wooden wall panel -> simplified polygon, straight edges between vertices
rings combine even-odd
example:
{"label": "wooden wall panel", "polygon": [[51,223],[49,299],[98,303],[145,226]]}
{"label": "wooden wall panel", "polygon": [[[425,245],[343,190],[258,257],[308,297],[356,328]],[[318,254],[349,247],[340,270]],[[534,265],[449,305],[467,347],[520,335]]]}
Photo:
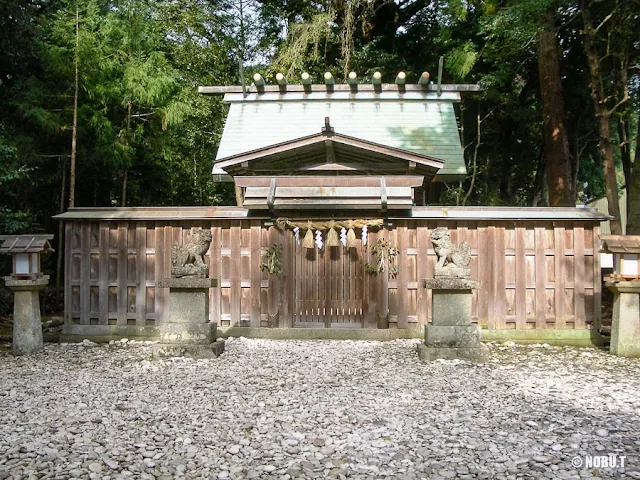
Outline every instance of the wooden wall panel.
{"label": "wooden wall panel", "polygon": [[[585,328],[592,324],[599,325],[601,301],[598,227],[586,222],[555,222],[511,221],[507,222],[411,220],[397,222],[394,229],[368,233],[369,245],[384,237],[399,248],[397,279],[352,272],[351,262],[332,262],[331,253],[323,249],[314,263],[307,262],[309,282],[293,283],[303,265],[294,261],[300,250],[290,231],[281,232],[272,226],[264,228],[258,220],[213,220],[202,222],[70,222],[65,225],[65,317],[67,322],[89,325],[141,325],[160,324],[167,319],[168,289],[155,289],[156,281],[169,275],[171,244],[190,239],[192,227],[211,228],[213,240],[206,258],[211,276],[218,279],[219,287],[210,290],[210,320],[220,325],[292,326],[294,299],[305,296],[310,312],[319,317],[320,301],[328,287],[348,298],[338,307],[348,321],[373,329],[388,318],[393,328],[413,328],[431,321],[431,292],[421,287],[422,279],[432,277],[436,258],[430,239],[432,228],[448,224],[456,244],[466,240],[472,248],[471,272],[484,286],[474,293],[472,318],[485,328],[495,329],[512,328]],[[266,249],[273,243],[283,244],[283,275],[278,279],[259,270]],[[367,247],[354,253],[363,256],[363,263],[372,261]],[[335,272],[335,280],[328,283],[316,279],[330,279]],[[331,271],[339,265],[343,272]]]}

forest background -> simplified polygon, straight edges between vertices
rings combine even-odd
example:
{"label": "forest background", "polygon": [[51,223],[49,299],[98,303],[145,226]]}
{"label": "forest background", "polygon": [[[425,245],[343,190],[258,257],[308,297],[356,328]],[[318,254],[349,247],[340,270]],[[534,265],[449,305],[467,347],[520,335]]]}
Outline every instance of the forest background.
{"label": "forest background", "polygon": [[459,109],[459,124],[469,175],[466,180],[443,188],[441,203],[455,205],[559,206],[580,204],[605,195],[610,199],[610,212],[616,216],[620,189],[628,188],[629,232],[640,234],[640,0],[219,0],[2,0],[0,8],[0,233],[59,232],[52,216],[72,206],[234,205],[233,186],[215,182],[210,172],[227,110],[221,98],[197,95],[198,85],[234,85],[258,72],[273,84],[276,72],[282,72],[295,84],[305,70],[319,83],[325,70],[341,81],[353,70],[366,83],[377,70],[388,83],[402,70],[413,83],[424,70],[437,74],[439,58],[444,57],[443,83],[479,83],[484,91],[465,95]]}

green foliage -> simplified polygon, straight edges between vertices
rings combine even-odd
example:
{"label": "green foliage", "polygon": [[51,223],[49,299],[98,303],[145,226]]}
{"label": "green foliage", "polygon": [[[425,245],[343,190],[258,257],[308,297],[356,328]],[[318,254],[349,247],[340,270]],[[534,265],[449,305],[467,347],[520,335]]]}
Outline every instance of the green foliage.
{"label": "green foliage", "polygon": [[0,172],[0,233],[7,234],[21,233],[31,227],[33,222],[32,217],[28,211],[14,211],[9,207],[15,200],[15,193],[10,187],[11,183],[24,178],[29,172],[29,168],[25,166],[21,166],[17,161],[17,149],[13,146],[8,144],[7,140],[4,136],[4,127],[0,123],[0,164],[3,168]]}
{"label": "green foliage", "polygon": [[456,78],[463,79],[468,76],[476,62],[479,54],[475,49],[475,47],[472,42],[468,41],[459,47],[455,48],[451,53],[446,56],[445,66],[453,73]]}
{"label": "green foliage", "polygon": [[283,269],[281,257],[282,255],[282,245],[277,243],[273,243],[267,250],[265,254],[265,261],[260,264],[260,271],[267,271],[271,275],[278,276],[282,274]]}
{"label": "green foliage", "polygon": [[399,271],[399,267],[396,263],[396,259],[399,252],[397,248],[392,246],[388,240],[380,239],[375,243],[370,245],[370,251],[375,259],[375,263],[373,264],[366,263],[364,267],[366,272],[374,276],[387,272],[391,278],[396,278]]}

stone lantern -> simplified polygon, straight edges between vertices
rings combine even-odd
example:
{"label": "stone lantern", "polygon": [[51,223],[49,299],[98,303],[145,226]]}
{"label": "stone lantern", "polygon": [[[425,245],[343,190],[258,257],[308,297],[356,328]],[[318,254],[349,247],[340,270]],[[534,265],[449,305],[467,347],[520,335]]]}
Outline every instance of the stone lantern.
{"label": "stone lantern", "polygon": [[615,355],[629,357],[640,357],[640,270],[639,266],[640,250],[640,236],[622,235],[602,235],[603,249],[605,253],[613,254],[613,273],[604,278],[606,287],[614,293],[614,302],[612,324],[610,352]]}
{"label": "stone lantern", "polygon": [[39,352],[43,347],[42,329],[40,311],[39,293],[48,284],[49,276],[41,274],[40,255],[53,250],[49,242],[53,239],[53,235],[39,234],[41,235],[0,235],[0,253],[12,254],[12,272],[10,276],[4,277],[5,285],[14,292],[13,341],[13,354],[18,355],[27,355]]}

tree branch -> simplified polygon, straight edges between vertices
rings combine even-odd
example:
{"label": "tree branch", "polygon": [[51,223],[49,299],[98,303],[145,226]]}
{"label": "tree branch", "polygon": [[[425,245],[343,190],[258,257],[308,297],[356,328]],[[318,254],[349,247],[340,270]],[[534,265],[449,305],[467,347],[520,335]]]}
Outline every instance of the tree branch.
{"label": "tree branch", "polygon": [[597,34],[600,29],[612,18],[617,9],[617,5],[616,7],[611,13],[607,15],[601,23],[594,29],[594,33]]}
{"label": "tree branch", "polygon": [[628,93],[625,93],[625,96],[611,109],[607,112],[606,111],[606,116],[612,116],[618,108],[628,101],[630,97],[629,97]]}

